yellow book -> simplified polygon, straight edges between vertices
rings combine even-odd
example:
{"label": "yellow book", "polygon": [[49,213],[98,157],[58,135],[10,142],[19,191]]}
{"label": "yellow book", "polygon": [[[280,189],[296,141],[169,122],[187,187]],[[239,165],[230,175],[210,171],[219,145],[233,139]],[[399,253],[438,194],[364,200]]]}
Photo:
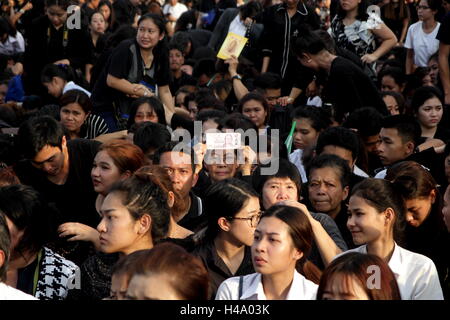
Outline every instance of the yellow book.
{"label": "yellow book", "polygon": [[218,58],[225,60],[229,59],[233,55],[237,58],[238,58],[248,40],[248,38],[239,35],[232,32],[229,32],[222,45],[217,55]]}

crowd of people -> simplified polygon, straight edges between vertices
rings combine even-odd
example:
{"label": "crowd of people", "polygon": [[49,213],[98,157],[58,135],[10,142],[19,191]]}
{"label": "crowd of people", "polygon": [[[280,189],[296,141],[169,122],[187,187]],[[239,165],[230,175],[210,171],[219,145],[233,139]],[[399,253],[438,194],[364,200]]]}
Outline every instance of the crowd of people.
{"label": "crowd of people", "polygon": [[[1,4],[0,23],[0,300],[146,300],[450,300],[450,0],[13,0]],[[248,38],[240,55],[223,60],[216,56],[229,32]],[[212,137],[211,132],[228,134],[222,147]]]}

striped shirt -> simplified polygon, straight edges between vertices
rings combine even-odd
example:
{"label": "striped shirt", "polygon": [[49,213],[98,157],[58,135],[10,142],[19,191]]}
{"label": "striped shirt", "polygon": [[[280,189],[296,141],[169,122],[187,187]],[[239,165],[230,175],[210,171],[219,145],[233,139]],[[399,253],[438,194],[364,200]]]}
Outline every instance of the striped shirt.
{"label": "striped shirt", "polygon": [[80,137],[87,139],[93,139],[103,134],[108,133],[108,128],[106,123],[103,118],[97,115],[91,114],[89,114],[81,128],[80,133]]}

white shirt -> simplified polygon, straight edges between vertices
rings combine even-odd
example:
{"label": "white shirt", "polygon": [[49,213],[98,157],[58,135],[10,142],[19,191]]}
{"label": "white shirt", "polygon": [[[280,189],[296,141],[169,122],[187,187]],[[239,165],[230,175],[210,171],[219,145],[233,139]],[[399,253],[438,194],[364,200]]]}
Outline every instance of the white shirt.
{"label": "white shirt", "polygon": [[[423,255],[409,251],[395,244],[394,251],[388,265],[396,277],[402,300],[443,300],[443,294],[435,265],[431,259]],[[367,246],[364,245],[357,248],[349,250],[336,256],[335,259],[341,255],[350,252],[357,252],[367,254]]]}
{"label": "white shirt", "polygon": [[25,293],[19,290],[0,282],[0,301],[3,300],[38,300],[33,296]]}
{"label": "white shirt", "polygon": [[432,55],[438,51],[439,47],[439,40],[435,39],[439,29],[440,23],[438,22],[436,26],[431,33],[425,33],[422,28],[422,20],[413,24],[409,27],[404,45],[405,48],[412,49],[414,50],[414,65],[421,67],[426,67],[429,59]]}
{"label": "white shirt", "polygon": [[354,165],[353,169],[353,173],[356,175],[366,178],[370,176],[361,169],[355,165]]}
{"label": "white shirt", "polygon": [[289,161],[295,165],[299,171],[300,175],[301,175],[302,183],[306,183],[308,181],[305,169],[302,162],[302,158],[303,150],[301,149],[297,149],[289,155]]}
{"label": "white shirt", "polygon": [[387,169],[384,169],[382,170],[376,174],[374,178],[379,179],[384,179],[387,173]]}
{"label": "white shirt", "polygon": [[230,24],[228,32],[232,32],[239,35],[244,37],[246,33],[246,27],[242,21],[241,22],[240,16],[238,13],[237,15],[232,21]]}
{"label": "white shirt", "polygon": [[87,94],[90,98],[91,94],[91,93],[80,86],[76,84],[72,81],[68,81],[70,82],[67,82],[63,89],[62,93],[64,94],[65,93],[70,90],[80,90]]}
{"label": "white shirt", "polygon": [[20,53],[23,53],[25,50],[25,42],[23,37],[21,33],[17,31],[15,38],[9,35],[5,42],[0,42],[0,54],[8,55],[12,55]]}
{"label": "white shirt", "polygon": [[[226,280],[219,286],[216,296],[216,300],[267,300],[266,295],[265,297],[262,281],[262,277],[260,273],[252,273],[254,274],[247,275],[243,277],[243,282],[242,295],[239,299],[239,277],[233,277]],[[318,285],[308,280],[302,275],[296,271],[294,271],[294,275],[292,283],[286,298],[286,300],[316,300]]]}
{"label": "white shirt", "polygon": [[173,16],[174,18],[178,19],[181,15],[183,13],[186,11],[188,11],[187,7],[183,4],[178,2],[175,6],[172,6],[169,4],[164,5],[163,10],[163,14],[165,15],[169,14]]}

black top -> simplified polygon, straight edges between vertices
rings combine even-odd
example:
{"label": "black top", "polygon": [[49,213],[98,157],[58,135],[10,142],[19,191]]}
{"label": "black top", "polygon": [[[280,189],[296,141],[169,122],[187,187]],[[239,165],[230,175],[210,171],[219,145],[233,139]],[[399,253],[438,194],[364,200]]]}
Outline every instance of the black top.
{"label": "black top", "polygon": [[447,181],[445,174],[445,157],[443,153],[436,153],[433,147],[427,149],[417,153],[414,153],[405,159],[403,161],[414,161],[420,164],[428,169],[438,185],[446,185]]}
{"label": "black top", "polygon": [[[90,41],[88,32],[84,29],[70,29],[65,25],[56,30],[46,15],[34,20],[27,36],[28,40],[25,55],[24,68],[27,75],[24,80],[25,87],[27,94],[36,93],[40,85],[40,75],[42,70],[45,65],[63,59],[68,59],[72,68],[84,70],[85,63],[88,63],[91,57],[92,45]],[[67,41],[64,40],[64,34],[67,34]]]}
{"label": "black top", "polygon": [[376,108],[382,115],[388,115],[388,111],[385,104],[381,98],[375,85],[372,81],[360,68],[350,61],[341,57],[336,57],[332,63],[327,82],[323,90],[323,101],[333,103],[336,107],[336,111],[341,115],[355,110],[359,108],[370,106]]}
{"label": "black top", "polygon": [[114,265],[120,258],[119,253],[107,254],[98,251],[96,254],[88,258],[80,267],[80,274],[81,282],[80,289],[70,289],[66,300],[100,300],[110,296],[112,269]]}
{"label": "black top", "polygon": [[449,271],[450,239],[439,207],[433,206],[430,214],[419,227],[413,227],[407,224],[404,235],[404,243],[403,247],[414,252],[422,254],[432,259],[436,266],[441,283],[442,284]]}
{"label": "black top", "polygon": [[[444,127],[442,119],[441,121],[437,128],[436,132],[433,137],[433,139],[439,139],[443,141],[444,143],[450,140],[450,130]],[[421,144],[425,142],[429,138],[425,137],[421,137],[419,141],[419,144]]]}
{"label": "black top", "polygon": [[289,20],[286,7],[284,3],[271,6],[265,9],[261,15],[258,15],[256,19],[264,25],[264,30],[261,39],[261,44],[264,56],[271,56],[269,71],[275,72],[279,74],[284,78],[288,69],[293,67],[293,62],[297,61],[293,53],[289,49],[293,44],[298,36],[301,36],[299,29],[301,25],[305,24],[309,25],[312,29],[318,29],[320,26],[320,20],[314,9],[299,2],[297,12]]}
{"label": "black top", "polygon": [[169,84],[170,90],[173,96],[175,96],[175,94],[179,89],[181,87],[185,85],[192,85],[196,86],[196,82],[197,82],[195,78],[182,71],[181,76],[180,78],[171,77],[171,80]]}
{"label": "black top", "polygon": [[116,0],[118,1],[114,1],[112,5],[115,17],[115,24],[113,27],[114,29],[122,25],[124,25],[129,24],[129,25],[133,24],[135,16],[138,12],[138,8],[133,5],[130,0]]}
{"label": "black top", "polygon": [[207,242],[197,247],[192,253],[200,258],[203,262],[209,274],[210,278],[209,287],[210,299],[214,299],[218,288],[222,282],[231,277],[250,274],[255,272],[252,262],[250,247],[245,247],[244,257],[237,271],[233,274],[217,253],[214,242]]}
{"label": "black top", "polygon": [[120,79],[125,79],[133,83],[138,83],[144,80],[150,85],[164,86],[169,85],[170,77],[169,61],[167,52],[159,54],[154,50],[154,55],[153,64],[150,70],[145,70],[140,52],[140,48],[135,39],[129,39],[121,42],[113,51],[94,86],[91,98],[93,102],[95,112],[103,112],[112,111],[112,106],[113,102],[118,103],[131,104],[132,99],[128,98],[123,92],[114,89],[108,86],[106,82],[108,74]]}
{"label": "black top", "polygon": [[198,230],[206,220],[206,215],[203,214],[203,207],[202,200],[198,197],[191,191],[189,195],[191,199],[191,204],[188,213],[177,223],[181,226],[194,232]]}
{"label": "black top", "polygon": [[[294,83],[299,82],[297,78],[307,72],[297,59],[292,49],[296,39],[301,36],[300,26],[307,25],[314,30],[320,28],[320,19],[312,7],[299,2],[296,13],[289,19],[285,3],[283,3],[271,6],[267,8],[260,14],[256,17],[256,21],[263,24],[264,28],[261,36],[259,42],[262,52],[262,56],[270,56],[270,61],[268,71],[279,74],[283,80],[282,85],[282,95],[288,95]],[[295,86],[302,89],[308,84],[304,85],[305,80]]]}
{"label": "black top", "polygon": [[[381,10],[381,16],[383,21],[389,29],[391,29],[393,33],[394,33],[398,40],[400,40],[402,32],[403,26],[403,19],[399,19],[400,10],[400,6],[396,8],[394,8],[395,16],[398,18],[394,19],[390,19],[385,17],[385,12],[386,10],[384,6],[380,8]],[[408,10],[407,6],[405,10]]]}
{"label": "black top", "polygon": [[448,45],[450,45],[450,12],[448,12],[443,19],[439,30],[437,35],[436,38],[437,39],[442,42]]}

